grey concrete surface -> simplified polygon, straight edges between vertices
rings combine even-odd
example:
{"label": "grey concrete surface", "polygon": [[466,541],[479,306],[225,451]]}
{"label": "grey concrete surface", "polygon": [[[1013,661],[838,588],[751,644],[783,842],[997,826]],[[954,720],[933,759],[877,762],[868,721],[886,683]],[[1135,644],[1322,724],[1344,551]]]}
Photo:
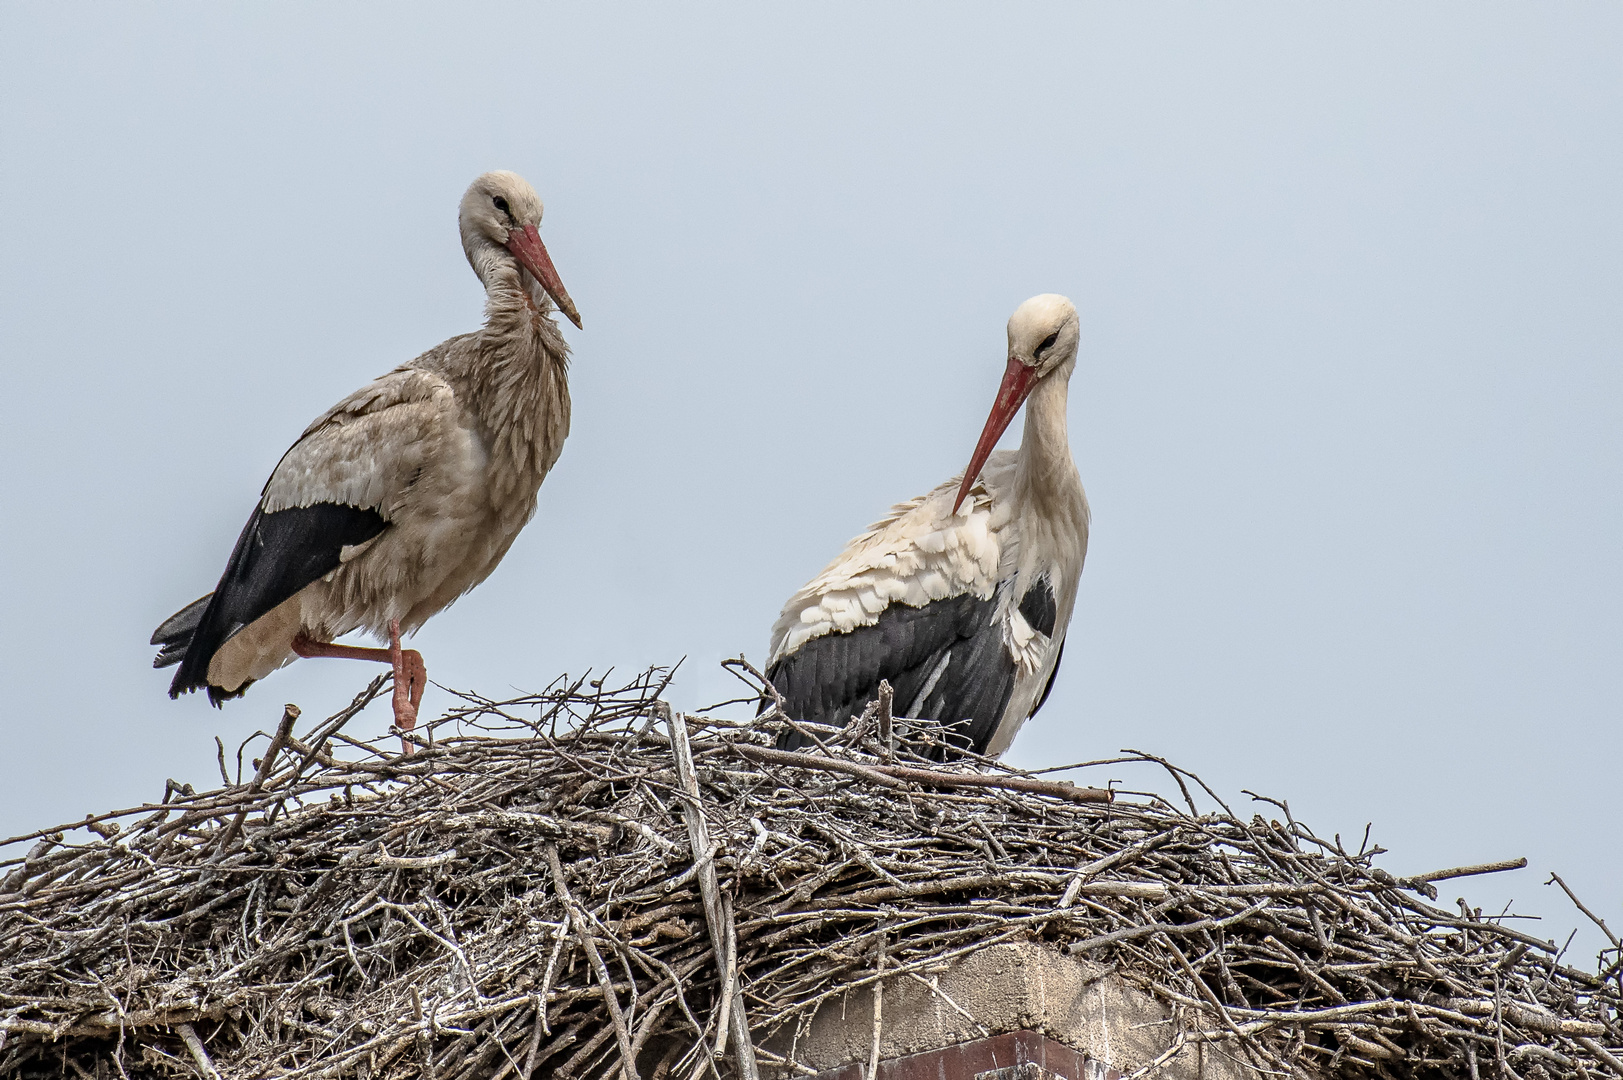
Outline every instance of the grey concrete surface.
{"label": "grey concrete surface", "polygon": [[[919,1053],[1010,1031],[1031,1030],[1064,1043],[1127,1074],[1155,1059],[1170,1046],[1178,1025],[1170,1009],[1107,969],[1031,942],[994,945],[945,965],[944,969],[919,976],[903,975],[885,980],[881,1012],[880,1059]],[[872,1049],[873,1001],[871,992],[864,988],[826,1003],[802,1032],[784,1032],[764,1044],[767,1049],[819,1071],[868,1060]],[[1238,1080],[1254,1073],[1217,1045],[1186,1047],[1157,1074],[1167,1080]]]}

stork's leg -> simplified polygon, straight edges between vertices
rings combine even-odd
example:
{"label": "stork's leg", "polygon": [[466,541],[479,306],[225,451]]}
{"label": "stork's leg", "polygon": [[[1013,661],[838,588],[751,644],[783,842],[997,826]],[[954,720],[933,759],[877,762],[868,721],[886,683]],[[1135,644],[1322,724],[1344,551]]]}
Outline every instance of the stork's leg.
{"label": "stork's leg", "polygon": [[[394,677],[393,706],[395,725],[403,732],[410,732],[415,726],[418,708],[426,686],[426,666],[419,651],[401,648],[398,619],[390,622],[390,645],[386,648],[370,648],[315,641],[302,634],[293,642],[293,651],[301,657],[334,657],[387,663],[391,665]],[[412,743],[402,737],[403,753],[412,754]]]}
{"label": "stork's leg", "polygon": [[420,653],[415,650],[406,650],[401,647],[399,621],[392,619],[389,626],[390,642],[387,650],[394,672],[393,702],[397,726],[403,731],[411,731],[415,725],[418,707],[426,685],[426,667]]}

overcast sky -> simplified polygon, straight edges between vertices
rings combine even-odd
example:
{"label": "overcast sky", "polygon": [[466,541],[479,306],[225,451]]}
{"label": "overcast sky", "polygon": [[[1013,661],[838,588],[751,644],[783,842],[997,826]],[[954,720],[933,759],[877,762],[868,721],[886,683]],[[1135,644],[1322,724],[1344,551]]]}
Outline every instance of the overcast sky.
{"label": "overcast sky", "polygon": [[[1444,887],[1495,911],[1513,897],[1541,936],[1564,938],[1578,919],[1545,878],[1556,870],[1623,928],[1623,589],[1623,9],[1614,4],[875,5],[405,6],[0,4],[0,494],[1,836],[161,795],[164,779],[217,783],[212,746],[272,725],[286,700],[326,716],[376,672],[353,662],[301,661],[218,712],[196,697],[172,703],[145,642],[159,620],[211,588],[270,468],[311,418],[366,380],[479,322],[481,293],[456,240],[456,200],[479,171],[516,169],[545,199],[543,234],[587,329],[570,328],[575,428],[530,525],[494,576],[416,637],[434,680],[499,696],[586,669],[687,661],[673,698],[684,709],[727,695],[716,661],[741,652],[760,661],[778,606],[871,519],[965,466],[1003,369],[1003,322],[1026,296],[1052,290],[1075,298],[1085,327],[1070,403],[1071,444],[1094,507],[1094,533],[1063,672],[1009,760],[1036,768],[1142,747],[1201,773],[1245,813],[1244,787],[1282,798],[1320,833],[1360,834],[1367,821],[1397,874],[1526,855],[1531,869]],[[356,723],[384,730],[381,703]]]}

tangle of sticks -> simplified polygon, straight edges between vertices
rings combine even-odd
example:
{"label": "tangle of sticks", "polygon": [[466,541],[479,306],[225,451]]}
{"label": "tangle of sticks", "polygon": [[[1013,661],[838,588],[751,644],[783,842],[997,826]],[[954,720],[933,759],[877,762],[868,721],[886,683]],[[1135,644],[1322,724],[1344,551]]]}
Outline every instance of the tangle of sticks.
{"label": "tangle of sticks", "polygon": [[[1181,1028],[1160,1064],[1191,1043],[1218,1041],[1270,1072],[1351,1076],[1623,1079],[1623,949],[1613,936],[1595,972],[1564,965],[1558,947],[1470,908],[1439,909],[1431,881],[1509,867],[1498,863],[1397,880],[1373,864],[1378,847],[1349,851],[1283,815],[1242,819],[1206,790],[1217,810],[1202,813],[1188,794],[1199,778],[1146,754],[1110,759],[1162,765],[1186,802],[1059,783],[976,759],[939,764],[930,732],[875,704],[845,730],[815,728],[809,754],[773,749],[788,720],[774,707],[745,724],[673,713],[661,698],[669,674],[656,668],[616,688],[580,679],[505,702],[474,697],[414,734],[416,753],[401,757],[396,736],[363,742],[342,730],[387,684],[380,677],[345,710],[298,733],[296,709],[232,772],[221,747],[222,788],[204,792],[170,782],[163,800],[1,842],[0,911],[0,1077],[532,1077],[753,1080],[811,1071],[767,1049],[849,990],[927,971],[994,942],[1034,941],[1105,966],[1176,1009]],[[756,694],[770,694],[752,668],[733,662]]]}

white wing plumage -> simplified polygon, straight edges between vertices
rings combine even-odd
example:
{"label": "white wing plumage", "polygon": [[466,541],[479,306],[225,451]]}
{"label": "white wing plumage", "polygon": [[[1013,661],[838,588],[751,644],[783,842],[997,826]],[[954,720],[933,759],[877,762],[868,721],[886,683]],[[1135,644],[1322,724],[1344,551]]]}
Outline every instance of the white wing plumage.
{"label": "white wing plumage", "polygon": [[889,515],[849,542],[840,555],[787,602],[772,629],[769,666],[813,638],[876,623],[887,606],[898,601],[915,607],[966,593],[988,600],[995,591],[1002,562],[1011,554],[999,534],[1008,517],[1008,500],[997,498],[1000,476],[1011,462],[990,461],[956,516],[950,512],[960,479],[952,479],[924,495],[893,507]]}

